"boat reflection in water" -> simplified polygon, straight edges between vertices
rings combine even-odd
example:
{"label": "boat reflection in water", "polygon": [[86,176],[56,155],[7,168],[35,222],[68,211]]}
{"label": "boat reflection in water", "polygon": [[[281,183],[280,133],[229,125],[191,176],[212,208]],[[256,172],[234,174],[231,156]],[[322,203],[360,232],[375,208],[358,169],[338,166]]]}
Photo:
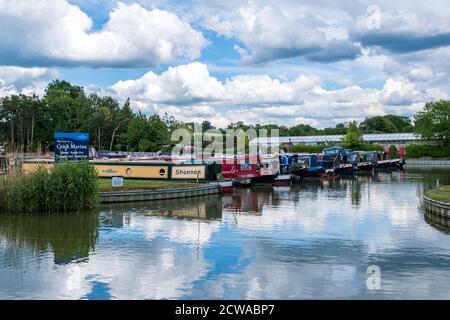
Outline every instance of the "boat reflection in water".
{"label": "boat reflection in water", "polygon": [[178,199],[135,203],[123,203],[102,205],[102,225],[121,226],[124,224],[130,225],[130,212],[140,216],[148,216],[187,219],[218,220],[222,218],[222,198],[218,195],[208,195],[201,197],[180,198]]}

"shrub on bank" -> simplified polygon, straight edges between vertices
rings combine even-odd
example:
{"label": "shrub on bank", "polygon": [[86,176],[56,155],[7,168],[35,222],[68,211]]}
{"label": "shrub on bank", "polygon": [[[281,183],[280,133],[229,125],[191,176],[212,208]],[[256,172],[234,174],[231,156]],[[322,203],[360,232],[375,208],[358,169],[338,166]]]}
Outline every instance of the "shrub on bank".
{"label": "shrub on bank", "polygon": [[293,145],[292,148],[292,152],[297,153],[320,153],[328,146],[318,145],[302,145],[298,144],[300,145]]}
{"label": "shrub on bank", "polygon": [[450,157],[450,147],[434,145],[425,145],[411,144],[406,146],[405,150],[407,158],[420,158],[424,157],[439,158],[445,158]]}
{"label": "shrub on bank", "polygon": [[[326,148],[331,146],[333,145],[293,145],[292,148],[292,152],[297,153],[321,153],[325,147]],[[375,144],[363,144],[363,145],[353,148],[353,150],[364,151],[383,151],[383,147],[381,145]]]}
{"label": "shrub on bank", "polygon": [[48,170],[41,168],[29,175],[8,176],[0,179],[0,212],[21,212],[25,213],[40,212],[57,212],[77,210],[97,207],[99,202],[98,176],[95,167],[87,162],[77,163],[64,162],[55,166],[52,170]]}
{"label": "shrub on bank", "polygon": [[354,149],[354,150],[363,151],[384,151],[383,146],[378,144],[363,144],[363,145],[359,147]]}

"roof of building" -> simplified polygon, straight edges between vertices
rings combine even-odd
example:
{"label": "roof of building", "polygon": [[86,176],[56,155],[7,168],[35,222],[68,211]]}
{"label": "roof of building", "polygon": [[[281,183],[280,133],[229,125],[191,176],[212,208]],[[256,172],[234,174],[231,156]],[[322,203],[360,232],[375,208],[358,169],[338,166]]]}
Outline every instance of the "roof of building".
{"label": "roof of building", "polygon": [[[308,143],[335,142],[339,142],[343,139],[343,135],[321,135],[319,136],[291,136],[267,138],[262,137],[253,139],[249,144],[267,144],[286,143],[291,142],[294,144]],[[363,140],[367,142],[382,142],[387,141],[391,142],[400,141],[415,141],[422,140],[421,137],[413,133],[395,133],[391,134],[363,134]]]}

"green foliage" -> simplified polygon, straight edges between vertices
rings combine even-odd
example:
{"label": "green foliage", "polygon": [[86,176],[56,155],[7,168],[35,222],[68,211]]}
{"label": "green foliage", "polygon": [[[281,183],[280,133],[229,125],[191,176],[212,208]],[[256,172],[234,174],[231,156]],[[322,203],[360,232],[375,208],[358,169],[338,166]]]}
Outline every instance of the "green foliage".
{"label": "green foliage", "polygon": [[450,203],[450,186],[442,186],[437,189],[435,189],[427,190],[425,193],[426,196],[437,201],[447,202]]}
{"label": "green foliage", "polygon": [[394,159],[398,158],[398,151],[395,145],[391,145],[389,148],[389,159]]}
{"label": "green foliage", "polygon": [[85,209],[97,207],[99,194],[98,185],[98,177],[95,167],[87,162],[78,163],[68,162],[58,164],[49,171],[43,168],[39,169],[31,175],[8,176],[0,179],[0,212],[20,212],[24,213],[43,212],[60,212]]}
{"label": "green foliage", "polygon": [[[324,148],[330,147],[332,145],[293,145],[292,148],[292,152],[295,153],[320,153],[322,152]],[[353,148],[354,150],[363,151],[383,151],[383,147],[381,145],[375,144],[362,144],[364,145],[357,146]]]}
{"label": "green foliage", "polygon": [[426,103],[422,111],[419,111],[415,116],[415,131],[421,135],[424,139],[431,140],[440,140],[446,145],[450,145],[450,100],[441,100],[439,101]]}
{"label": "green foliage", "polygon": [[129,123],[126,135],[127,139],[128,147],[130,151],[157,151],[164,145],[168,144],[169,140],[169,132],[166,123],[157,115],[153,115],[149,117],[139,112],[137,115],[133,117]]}
{"label": "green foliage", "polygon": [[293,145],[292,148],[292,152],[295,153],[321,153],[326,146],[320,145]]}
{"label": "green foliage", "polygon": [[342,143],[343,147],[348,148],[355,148],[361,146],[363,143],[362,134],[358,126],[357,125],[356,121],[352,121],[354,122],[350,122],[347,131],[346,135],[343,138]]}
{"label": "green foliage", "polygon": [[364,144],[360,146],[359,146],[353,149],[360,151],[383,151],[384,149],[382,145],[376,144]]}
{"label": "green foliage", "polygon": [[405,150],[406,154],[406,157],[411,158],[420,158],[424,157],[439,158],[446,158],[450,157],[450,146],[429,145],[411,144],[406,146]]}
{"label": "green foliage", "polygon": [[138,149],[138,151],[142,152],[146,152],[150,150],[151,145],[151,141],[150,140],[146,138],[143,138],[139,140]]}
{"label": "green foliage", "polygon": [[391,115],[387,115],[383,116],[377,116],[365,119],[360,125],[360,129],[365,133],[397,133],[412,132],[414,128],[409,118],[401,116]]}

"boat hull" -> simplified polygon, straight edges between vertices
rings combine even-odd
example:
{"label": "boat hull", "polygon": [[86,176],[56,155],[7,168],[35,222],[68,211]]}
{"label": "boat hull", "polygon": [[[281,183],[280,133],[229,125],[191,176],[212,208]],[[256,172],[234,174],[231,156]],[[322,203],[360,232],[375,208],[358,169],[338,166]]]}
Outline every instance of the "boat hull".
{"label": "boat hull", "polygon": [[366,163],[358,163],[356,166],[357,172],[372,172],[374,165],[372,163],[368,162]]}
{"label": "boat hull", "polygon": [[219,182],[220,187],[222,192],[226,192],[233,191],[234,187],[233,181],[231,180],[227,181],[223,181]]}
{"label": "boat hull", "polygon": [[256,185],[267,184],[272,184],[274,181],[276,177],[275,175],[262,175],[260,176],[251,178],[251,183]]}
{"label": "boat hull", "polygon": [[273,185],[278,186],[289,186],[292,184],[292,180],[290,175],[279,175],[274,179],[273,184]]}
{"label": "boat hull", "polygon": [[351,175],[355,172],[355,168],[351,165],[346,165],[342,166],[334,168],[335,175],[336,174],[341,175]]}

